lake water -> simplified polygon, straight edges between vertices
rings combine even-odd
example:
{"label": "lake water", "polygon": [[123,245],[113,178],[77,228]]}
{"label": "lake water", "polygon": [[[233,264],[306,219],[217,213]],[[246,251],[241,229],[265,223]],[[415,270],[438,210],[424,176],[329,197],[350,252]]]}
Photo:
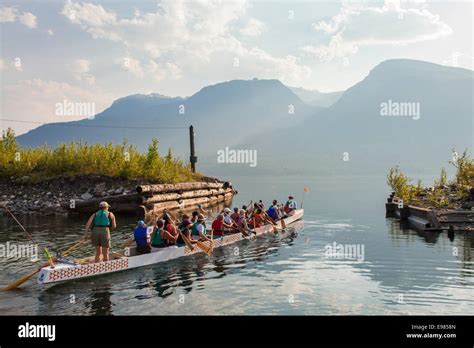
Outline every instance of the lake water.
{"label": "lake water", "polygon": [[[16,291],[0,292],[0,309],[2,314],[71,315],[135,314],[150,315],[177,314],[181,315],[214,314],[234,315],[279,314],[297,315],[392,314],[474,314],[473,235],[457,234],[453,240],[449,240],[446,233],[420,232],[401,226],[397,220],[385,218],[385,203],[389,190],[385,183],[385,176],[375,177],[233,177],[232,181],[239,192],[234,201],[234,205],[242,205],[253,199],[263,199],[267,205],[273,198],[284,200],[290,192],[301,202],[304,185],[310,190],[304,198],[305,220],[297,224],[285,235],[260,237],[255,241],[244,241],[215,251],[212,256],[198,255],[129,271],[42,288],[33,280]],[[78,219],[48,218],[20,218],[37,241],[52,246],[70,246],[81,238],[85,221]],[[35,267],[30,261],[4,258],[0,260],[1,284],[6,284]],[[0,243],[27,242],[25,235],[11,219],[0,216]],[[114,247],[118,246],[128,238],[134,226],[134,219],[117,216],[120,227],[112,236]],[[329,253],[330,247],[339,246],[352,247],[356,254]],[[75,257],[93,254],[91,248],[84,246],[71,254]],[[426,178],[427,184],[433,178]]]}

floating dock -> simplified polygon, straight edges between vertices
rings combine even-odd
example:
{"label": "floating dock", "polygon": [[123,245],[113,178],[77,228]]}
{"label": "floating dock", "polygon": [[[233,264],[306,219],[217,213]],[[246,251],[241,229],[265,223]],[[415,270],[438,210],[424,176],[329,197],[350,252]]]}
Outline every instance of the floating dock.
{"label": "floating dock", "polygon": [[400,221],[406,222],[416,229],[427,231],[441,231],[445,230],[452,231],[474,231],[474,211],[470,210],[430,209],[404,204],[402,200],[392,194],[387,200],[386,207],[386,217],[392,217],[400,219]]}

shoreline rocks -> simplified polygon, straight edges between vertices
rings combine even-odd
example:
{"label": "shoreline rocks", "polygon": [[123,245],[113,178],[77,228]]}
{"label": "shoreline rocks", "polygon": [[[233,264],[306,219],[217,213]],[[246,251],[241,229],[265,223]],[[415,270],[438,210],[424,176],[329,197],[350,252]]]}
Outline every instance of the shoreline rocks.
{"label": "shoreline rocks", "polygon": [[[24,177],[17,179],[13,178],[0,180],[0,202],[7,206],[15,215],[68,215],[69,211],[67,207],[72,201],[77,202],[83,202],[91,200],[99,200],[104,197],[108,198],[131,194],[135,194],[137,185],[152,184],[156,184],[145,180],[131,180],[119,178],[106,177],[97,175],[82,175],[80,176],[63,176],[48,180],[36,183],[31,183],[29,177]],[[200,179],[205,182],[220,182],[217,178],[203,177]],[[1,209],[3,214],[7,213]]]}
{"label": "shoreline rocks", "polygon": [[135,192],[135,188],[138,183],[138,180],[129,180],[91,175],[86,176],[70,177],[61,177],[37,183],[31,183],[25,182],[25,177],[18,180],[10,179],[0,181],[0,201],[5,205],[16,215],[67,215],[69,211],[61,206],[67,204],[72,200],[77,201],[84,201],[112,195],[121,195]]}

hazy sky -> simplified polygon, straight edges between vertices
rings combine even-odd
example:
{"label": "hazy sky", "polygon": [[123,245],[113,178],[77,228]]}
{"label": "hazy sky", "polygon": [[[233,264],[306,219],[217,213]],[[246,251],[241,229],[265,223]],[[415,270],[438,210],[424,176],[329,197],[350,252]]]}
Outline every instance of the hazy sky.
{"label": "hazy sky", "polygon": [[[65,101],[94,103],[97,113],[109,106],[114,99],[135,93],[158,93],[173,96],[189,96],[204,86],[232,79],[275,78],[288,85],[323,91],[343,90],[363,79],[374,66],[389,58],[410,58],[473,69],[473,4],[469,1],[333,1],[183,1],[175,0],[153,1],[35,1],[1,1],[0,10],[1,41],[0,56],[1,118],[38,122],[69,121],[78,117],[55,115],[57,104]],[[35,124],[0,121],[1,130],[11,126],[19,134],[39,125]]]}

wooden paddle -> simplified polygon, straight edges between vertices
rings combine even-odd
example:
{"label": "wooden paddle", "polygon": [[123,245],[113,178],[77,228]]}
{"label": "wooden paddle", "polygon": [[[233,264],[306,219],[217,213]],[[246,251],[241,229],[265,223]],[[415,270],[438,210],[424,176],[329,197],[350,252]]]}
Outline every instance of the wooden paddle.
{"label": "wooden paddle", "polygon": [[[210,250],[211,248],[206,246],[205,244],[200,241],[196,241],[196,245],[204,252],[209,255],[210,255]],[[183,239],[188,247],[190,247],[191,250],[194,250],[194,248],[189,240],[183,235],[179,229],[178,230],[182,235],[184,237]],[[164,214],[168,214],[175,223],[176,223],[175,217],[172,213],[165,209],[164,212]],[[189,246],[186,242],[186,239],[189,243]]]}
{"label": "wooden paddle", "polygon": [[239,230],[243,235],[247,237],[248,236],[249,236],[248,232],[247,231],[246,232],[244,228],[239,226],[235,221],[234,224],[237,230]]}
{"label": "wooden paddle", "polygon": [[131,239],[130,237],[123,245],[122,247],[123,249],[128,248],[132,245],[133,241],[132,237]]}
{"label": "wooden paddle", "polygon": [[[188,248],[193,251],[194,249],[194,247],[188,238],[182,233],[180,229],[176,226],[176,228],[178,231],[181,237],[185,243]],[[178,220],[174,214],[166,209],[164,211],[165,214],[168,214],[176,225],[178,224]]]}
{"label": "wooden paddle", "polygon": [[[46,266],[50,264],[47,262],[42,265],[36,270],[20,278],[14,282],[3,288],[0,291],[6,291],[11,290],[17,288],[30,279],[35,275],[40,272],[41,269]],[[62,253],[62,256],[67,254],[78,247],[85,242],[85,240],[81,240],[81,241],[72,246]],[[54,257],[54,261],[57,261],[57,257]]]}
{"label": "wooden paddle", "polygon": [[210,254],[208,255],[212,254],[214,248],[213,241],[213,229],[211,229],[211,237],[210,248],[210,252],[209,250]]}
{"label": "wooden paddle", "polygon": [[192,251],[194,250],[194,247],[187,237],[178,229],[180,235],[183,240],[188,248]]}
{"label": "wooden paddle", "polygon": [[196,244],[203,252],[204,252],[209,255],[210,255],[210,251],[211,247],[206,246],[204,243],[198,240],[197,239]]}

